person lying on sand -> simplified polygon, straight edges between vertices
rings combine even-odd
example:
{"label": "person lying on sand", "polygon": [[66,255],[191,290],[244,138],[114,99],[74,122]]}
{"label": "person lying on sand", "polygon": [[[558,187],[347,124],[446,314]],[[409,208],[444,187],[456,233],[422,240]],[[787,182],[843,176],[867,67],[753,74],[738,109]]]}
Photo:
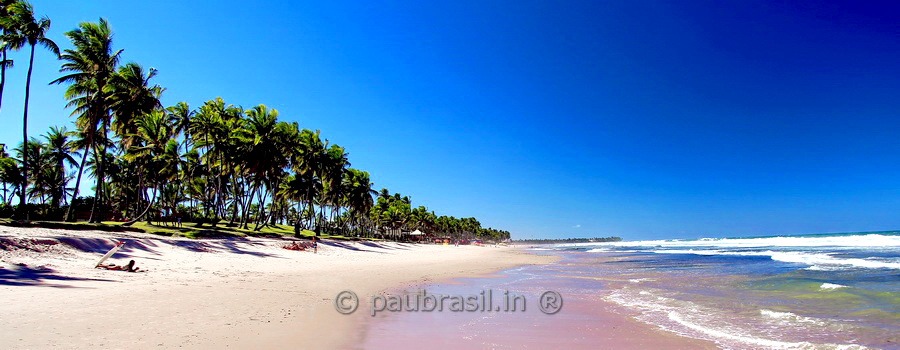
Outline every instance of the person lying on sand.
{"label": "person lying on sand", "polygon": [[283,245],[282,248],[289,250],[301,251],[305,251],[307,249],[312,248],[316,254],[317,252],[317,238],[313,238],[312,242],[294,242],[287,244]]}
{"label": "person lying on sand", "polygon": [[101,268],[109,270],[121,271],[134,272],[138,272],[140,268],[135,267],[135,260],[130,260],[128,264],[124,266],[118,266],[114,264],[107,264],[109,265],[104,264],[98,265],[97,268]]}

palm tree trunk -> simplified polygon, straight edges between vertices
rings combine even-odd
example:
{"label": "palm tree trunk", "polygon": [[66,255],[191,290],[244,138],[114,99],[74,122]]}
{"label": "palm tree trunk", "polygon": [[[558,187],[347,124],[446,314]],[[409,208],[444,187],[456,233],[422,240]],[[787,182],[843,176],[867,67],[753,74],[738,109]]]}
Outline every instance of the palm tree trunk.
{"label": "palm tree trunk", "polygon": [[24,215],[24,220],[29,220],[29,213],[26,204],[28,168],[28,141],[27,125],[28,117],[28,109],[30,94],[30,85],[33,68],[33,62],[35,50],[34,45],[31,45],[29,67],[27,74],[23,118],[23,183],[20,200],[20,208]]}
{"label": "palm tree trunk", "polygon": [[254,231],[259,231],[261,223],[268,219],[268,217],[264,216],[265,212],[265,199],[268,195],[268,189],[266,189],[265,192],[259,191],[259,206],[260,210],[257,216],[256,225],[254,228]]}
{"label": "palm tree trunk", "polygon": [[59,205],[66,200],[66,182],[65,165],[60,161],[58,165],[60,170],[60,174],[58,180],[57,178],[59,188],[58,189],[57,202],[53,209],[58,209]]}
{"label": "palm tree trunk", "polygon": [[229,226],[235,226],[235,221],[238,220],[238,207],[240,204],[241,221],[237,225],[239,228],[242,223],[245,212],[246,214],[245,200],[244,196],[240,195],[241,191],[237,191],[239,187],[243,191],[243,186],[239,180],[237,175],[232,183],[234,190],[234,199],[232,207],[232,212],[231,217],[229,221]]}
{"label": "palm tree trunk", "polygon": [[257,186],[252,186],[251,191],[244,204],[240,226],[243,229],[248,229],[247,222],[249,218],[249,210],[252,205],[252,200],[257,190]]}
{"label": "palm tree trunk", "polygon": [[[50,195],[50,208],[48,208],[48,215],[52,210],[59,209],[60,203],[64,200],[65,192],[65,185],[64,181],[65,177],[65,170],[64,165],[61,160],[57,163],[57,167],[59,170],[59,176],[55,179],[57,184],[56,188],[54,190]],[[56,220],[55,216],[53,219]]]}
{"label": "palm tree trunk", "polygon": [[149,212],[152,207],[154,201],[155,201],[157,193],[157,189],[155,187],[154,189],[153,196],[148,203],[147,207],[144,209],[142,213],[134,218],[133,218],[127,222],[122,224],[122,226],[130,226],[137,222]]}
{"label": "palm tree trunk", "polygon": [[84,151],[84,154],[81,162],[79,166],[79,170],[74,190],[73,189],[72,202],[71,200],[67,209],[64,220],[69,221],[71,217],[72,208],[74,203],[74,201],[77,197],[82,176],[87,157],[90,152],[90,144],[94,138],[89,135],[88,146]]}
{"label": "palm tree trunk", "polygon": [[2,48],[0,55],[2,55],[2,61],[0,61],[0,107],[2,107],[2,100],[3,90],[5,85],[5,81],[7,61],[7,50]]}
{"label": "palm tree trunk", "polygon": [[[99,147],[95,145],[94,155],[97,160],[97,171],[95,196],[89,220],[92,223],[96,222],[98,223],[102,221],[101,215],[102,209],[102,200],[105,192],[103,186],[104,185],[103,180],[105,177],[104,169],[105,165],[104,157],[106,152],[105,149],[101,152]],[[106,129],[105,125],[101,125],[101,132],[106,136]]]}

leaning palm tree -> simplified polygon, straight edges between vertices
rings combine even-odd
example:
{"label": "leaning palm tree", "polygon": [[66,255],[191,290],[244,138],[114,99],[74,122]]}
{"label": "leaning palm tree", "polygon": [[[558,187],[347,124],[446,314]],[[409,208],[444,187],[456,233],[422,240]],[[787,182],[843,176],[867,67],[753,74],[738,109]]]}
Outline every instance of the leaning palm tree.
{"label": "leaning palm tree", "polygon": [[[112,51],[112,31],[107,21],[101,18],[98,23],[82,22],[77,29],[64,33],[73,43],[74,49],[66,49],[61,58],[65,61],[59,71],[66,74],[50,83],[55,84],[70,84],[64,94],[68,102],[67,107],[73,108],[72,116],[76,117],[77,130],[85,145],[77,176],[73,198],[77,196],[82,176],[90,153],[107,152],[101,141],[105,141],[110,121],[110,99],[108,86],[117,66],[122,50]],[[102,193],[95,193],[94,206],[102,197],[103,159],[99,158],[100,162],[97,166],[97,189]],[[71,209],[65,214],[68,221],[71,217]]]}
{"label": "leaning palm tree", "polygon": [[[27,129],[31,76],[32,75],[35,51],[35,46],[40,45],[51,51],[58,57],[59,55],[59,49],[55,42],[45,36],[51,25],[50,18],[43,17],[38,21],[34,16],[33,6],[29,3],[24,1],[20,1],[9,7],[10,16],[9,17],[13,19],[16,30],[19,34],[10,38],[8,44],[10,48],[17,50],[25,46],[26,44],[30,46],[29,67],[27,71],[23,117],[23,145],[27,147],[28,134]],[[26,194],[24,190],[21,193],[20,204],[24,210],[24,219],[28,220],[28,213],[24,206],[26,202]],[[23,159],[23,176],[26,182],[28,177],[27,159]],[[28,153],[26,149],[23,153],[27,158]]]}

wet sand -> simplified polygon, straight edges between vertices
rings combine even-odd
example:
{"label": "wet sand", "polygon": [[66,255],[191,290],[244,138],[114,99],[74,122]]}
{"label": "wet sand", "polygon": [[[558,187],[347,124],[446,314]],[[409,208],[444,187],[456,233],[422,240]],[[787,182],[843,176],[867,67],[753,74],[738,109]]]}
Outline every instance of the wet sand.
{"label": "wet sand", "polygon": [[[408,348],[410,344],[427,343],[429,348],[446,349],[544,349],[551,348],[586,349],[716,349],[717,345],[708,341],[685,337],[636,320],[637,313],[603,299],[613,286],[586,276],[571,276],[558,274],[568,262],[564,260],[551,264],[524,266],[482,276],[466,278],[391,291],[395,295],[475,296],[490,295],[493,301],[485,304],[493,306],[493,312],[485,312],[477,306],[469,311],[441,311],[381,312],[366,322],[369,332],[364,342],[364,348]],[[541,296],[548,291],[558,292],[562,298],[561,309],[554,313],[552,307],[546,314],[541,308]],[[515,311],[509,306],[516,302]],[[524,302],[517,302],[519,295]]]}

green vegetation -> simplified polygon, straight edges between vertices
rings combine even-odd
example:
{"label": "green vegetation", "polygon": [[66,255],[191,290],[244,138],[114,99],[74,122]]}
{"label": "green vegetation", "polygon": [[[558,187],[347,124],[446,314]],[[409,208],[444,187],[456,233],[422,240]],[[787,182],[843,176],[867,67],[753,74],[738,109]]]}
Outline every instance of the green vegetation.
{"label": "green vegetation", "polygon": [[[61,76],[50,84],[66,85],[65,98],[74,118],[74,130],[55,126],[40,138],[27,137],[28,94],[32,67],[29,63],[22,144],[10,154],[0,149],[1,214],[23,220],[71,221],[82,218],[99,228],[111,225],[131,227],[149,232],[194,237],[217,234],[284,234],[400,238],[402,233],[418,229],[436,236],[457,239],[509,239],[509,232],[482,227],[478,219],[436,215],[423,206],[413,208],[409,197],[383,189],[378,195],[368,172],[351,168],[347,150],[321,137],[320,133],[279,119],[279,112],[262,104],[245,109],[216,97],[193,109],[185,101],[166,107],[159,100],[166,89],[153,82],[158,72],[134,62],[120,64],[123,50],[114,48],[112,30],[108,21],[86,22],[65,33],[72,45],[61,53],[55,43],[43,37],[51,27],[49,18],[35,19],[32,6],[24,1],[0,1],[0,25],[3,29],[0,72],[4,80],[11,62],[6,59],[7,51],[29,47],[32,62],[36,45],[46,48],[61,59]],[[85,172],[94,180],[94,196],[81,197],[78,192]],[[13,197],[19,198],[19,205],[12,207]],[[0,103],[4,83],[0,82]],[[176,221],[182,221],[182,227],[175,228]]]}

